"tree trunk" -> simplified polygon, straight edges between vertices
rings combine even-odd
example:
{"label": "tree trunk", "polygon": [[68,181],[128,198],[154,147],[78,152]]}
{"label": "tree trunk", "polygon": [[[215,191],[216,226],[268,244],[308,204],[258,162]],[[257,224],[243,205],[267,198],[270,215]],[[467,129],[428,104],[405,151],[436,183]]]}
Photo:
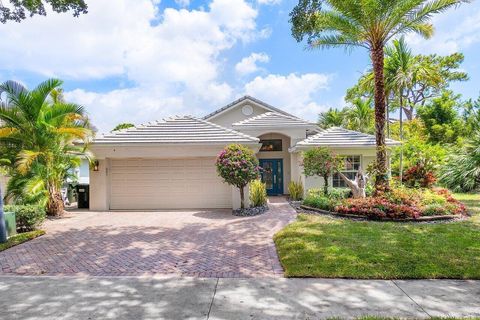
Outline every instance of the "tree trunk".
{"label": "tree trunk", "polygon": [[387,134],[387,138],[390,138],[390,129],[389,112],[390,114],[389,107],[389,100],[387,96],[386,97],[386,118]]}
{"label": "tree trunk", "polygon": [[[403,97],[401,93],[400,96],[400,142],[403,142]],[[399,167],[399,178],[401,184],[403,181],[403,143],[400,147]]]}
{"label": "tree trunk", "polygon": [[49,190],[49,197],[46,210],[48,215],[53,216],[59,216],[63,215],[64,211],[64,206],[63,199],[60,192],[54,188],[53,188]]}
{"label": "tree trunk", "polygon": [[384,50],[383,45],[377,45],[371,48],[371,57],[373,66],[375,81],[375,124],[377,172],[375,183],[376,192],[388,190],[389,188],[387,161],[387,153],[385,141],[385,126],[386,120],[385,92],[384,73]]}
{"label": "tree trunk", "polygon": [[328,191],[329,187],[328,182],[328,176],[325,176],[323,177],[324,181],[324,194],[325,196],[328,195]]}
{"label": "tree trunk", "polygon": [[348,185],[352,192],[353,196],[353,198],[364,198],[366,197],[366,193],[365,189],[367,184],[367,178],[364,174],[362,170],[359,170],[356,175],[355,177],[355,181],[353,181],[347,178],[342,172],[338,172],[340,176],[345,182]]}
{"label": "tree trunk", "polygon": [[243,186],[239,188],[240,190],[241,205],[241,209],[244,209],[245,208],[244,203],[244,188]]}
{"label": "tree trunk", "polygon": [[411,121],[412,119],[413,121],[413,108],[411,107],[405,108],[407,107],[403,107],[403,109],[405,113],[407,120]]}

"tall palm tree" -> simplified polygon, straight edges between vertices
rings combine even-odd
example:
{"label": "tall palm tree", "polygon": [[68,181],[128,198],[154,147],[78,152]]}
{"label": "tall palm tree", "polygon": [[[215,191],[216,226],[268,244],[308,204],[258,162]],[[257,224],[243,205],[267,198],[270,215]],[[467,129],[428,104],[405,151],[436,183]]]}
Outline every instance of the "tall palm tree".
{"label": "tall palm tree", "polygon": [[34,89],[30,91],[20,84],[13,82],[7,82],[0,86],[0,90],[6,94],[6,99],[0,104],[0,147],[2,151],[2,157],[11,163],[10,170],[12,177],[11,187],[15,186],[13,193],[23,193],[25,199],[35,194],[39,195],[43,193],[47,195],[46,204],[47,213],[51,215],[60,215],[64,210],[61,194],[61,187],[70,170],[79,164],[81,156],[91,157],[86,149],[92,135],[83,107],[58,99],[58,89],[62,84],[61,80],[52,79],[44,82]]}
{"label": "tall palm tree", "polygon": [[320,113],[319,118],[318,124],[321,128],[326,129],[332,127],[339,127],[343,125],[345,121],[345,113],[341,110],[330,108],[328,111]]}
{"label": "tall palm tree", "polygon": [[369,51],[374,73],[375,128],[377,151],[377,175],[375,181],[377,192],[389,188],[387,168],[387,153],[385,141],[386,107],[384,68],[384,49],[388,41],[399,35],[414,32],[426,38],[431,37],[434,30],[433,25],[429,22],[432,16],[470,0],[372,0],[368,1],[348,0],[309,0],[311,1],[301,0],[298,5],[292,12],[293,34],[298,39],[302,39],[305,34],[310,35],[309,43],[312,48],[321,48],[342,47],[346,48],[363,47]]}
{"label": "tall palm tree", "polygon": [[346,113],[347,125],[348,129],[362,132],[367,133],[371,132],[374,119],[374,111],[372,107],[372,99],[367,99],[357,98],[352,101],[351,106],[347,108]]}

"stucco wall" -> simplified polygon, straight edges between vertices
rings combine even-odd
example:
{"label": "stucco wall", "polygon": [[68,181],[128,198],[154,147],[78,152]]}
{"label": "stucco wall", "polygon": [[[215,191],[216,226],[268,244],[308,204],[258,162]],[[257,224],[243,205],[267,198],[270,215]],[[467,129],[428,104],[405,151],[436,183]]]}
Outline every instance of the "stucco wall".
{"label": "stucco wall", "polygon": [[[342,155],[361,155],[361,166],[362,170],[366,170],[368,165],[375,160],[375,148],[352,148],[348,149],[331,149],[335,154]],[[324,186],[323,178],[317,177],[305,177],[303,172],[300,174],[303,176],[305,191],[314,188],[320,188]],[[330,177],[328,182],[330,187],[332,186],[332,177]],[[301,171],[303,170],[300,166]]]}
{"label": "stucco wall", "polygon": [[[215,123],[228,128],[231,128],[233,123],[247,119],[270,111],[260,106],[249,101],[243,101],[243,102],[210,119],[208,121]],[[247,116],[242,113],[242,107],[248,104],[253,107],[253,114]]]}

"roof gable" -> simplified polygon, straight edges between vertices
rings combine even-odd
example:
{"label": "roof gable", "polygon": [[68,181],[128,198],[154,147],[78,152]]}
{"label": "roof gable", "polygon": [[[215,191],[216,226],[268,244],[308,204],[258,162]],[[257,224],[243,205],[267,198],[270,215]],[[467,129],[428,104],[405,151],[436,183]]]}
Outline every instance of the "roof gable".
{"label": "roof gable", "polygon": [[203,117],[204,120],[211,120],[241,105],[245,102],[249,102],[262,108],[266,111],[275,112],[286,115],[294,117],[294,116],[282,110],[272,106],[262,101],[250,96],[246,95],[241,98],[236,100],[229,104],[223,107],[218,109],[211,113]]}
{"label": "roof gable", "polygon": [[311,127],[315,129],[316,125],[296,117],[275,112],[266,112],[266,113],[243,120],[232,124],[232,127],[247,128],[255,128],[262,127],[260,128],[269,127]]}
{"label": "roof gable", "polygon": [[95,144],[119,144],[142,143],[171,144],[179,143],[182,144],[215,144],[236,143],[255,144],[259,142],[259,139],[234,130],[228,129],[213,123],[191,116],[177,116],[160,121],[156,121],[130,128],[113,132],[99,136],[92,142]]}

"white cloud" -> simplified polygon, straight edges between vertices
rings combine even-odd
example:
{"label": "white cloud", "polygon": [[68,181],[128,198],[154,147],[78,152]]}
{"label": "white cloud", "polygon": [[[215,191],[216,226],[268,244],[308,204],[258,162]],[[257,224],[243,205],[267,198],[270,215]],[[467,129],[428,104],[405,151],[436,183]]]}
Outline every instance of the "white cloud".
{"label": "white cloud", "polygon": [[249,57],[244,57],[241,61],[236,64],[235,68],[236,72],[240,74],[241,75],[247,75],[259,71],[260,69],[257,64],[257,62],[267,63],[270,59],[268,55],[265,53],[252,53]]}
{"label": "white cloud", "polygon": [[329,108],[325,105],[322,105],[315,102],[319,91],[328,88],[329,80],[330,76],[317,73],[310,73],[298,75],[293,73],[286,76],[271,74],[265,77],[257,77],[245,85],[245,93],[259,98],[297,116],[312,120],[316,120],[318,113]]}
{"label": "white cloud", "polygon": [[143,122],[174,113],[195,112],[195,106],[214,107],[228,101],[233,95],[233,89],[222,80],[221,72],[225,62],[219,58],[221,53],[234,47],[237,43],[251,41],[265,36],[265,30],[257,30],[256,19],[258,13],[247,0],[212,0],[207,8],[191,10],[168,8],[159,13],[158,0],[97,0],[89,2],[89,13],[76,19],[67,14],[50,14],[47,18],[38,16],[18,24],[7,24],[0,28],[0,47],[3,69],[32,72],[45,76],[56,76],[66,80],[73,79],[85,80],[121,77],[129,80],[133,87],[104,93],[78,89],[66,94],[68,98],[85,105],[94,123],[102,130],[109,130],[119,122]]}
{"label": "white cloud", "polygon": [[282,0],[258,0],[259,5],[260,4],[267,5],[275,5],[280,4]]}
{"label": "white cloud", "polygon": [[480,5],[477,3],[463,5],[460,9],[447,11],[449,12],[433,17],[432,22],[436,29],[435,33],[431,39],[426,40],[419,36],[414,34],[407,35],[406,39],[416,52],[425,54],[434,53],[445,55],[461,51],[467,49],[476,43],[480,43]]}

